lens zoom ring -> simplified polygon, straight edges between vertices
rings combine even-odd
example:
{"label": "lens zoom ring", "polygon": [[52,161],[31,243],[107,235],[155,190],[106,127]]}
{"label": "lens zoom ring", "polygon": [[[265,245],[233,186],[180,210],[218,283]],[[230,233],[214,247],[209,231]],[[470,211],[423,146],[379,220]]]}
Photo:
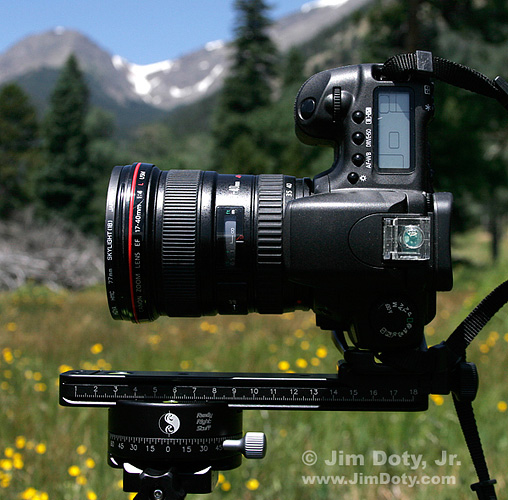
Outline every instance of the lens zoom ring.
{"label": "lens zoom ring", "polygon": [[282,264],[282,235],[283,201],[284,175],[261,174],[258,180],[258,220],[257,233],[258,237],[257,254],[257,261],[258,265],[265,265]]}
{"label": "lens zoom ring", "polygon": [[257,259],[257,308],[260,313],[282,313],[282,237],[284,176],[275,174],[263,174],[258,176]]}
{"label": "lens zoom ring", "polygon": [[168,315],[199,315],[199,309],[196,262],[198,238],[198,200],[201,172],[192,170],[169,170],[166,180],[164,199],[162,237],[162,257],[163,289]]}

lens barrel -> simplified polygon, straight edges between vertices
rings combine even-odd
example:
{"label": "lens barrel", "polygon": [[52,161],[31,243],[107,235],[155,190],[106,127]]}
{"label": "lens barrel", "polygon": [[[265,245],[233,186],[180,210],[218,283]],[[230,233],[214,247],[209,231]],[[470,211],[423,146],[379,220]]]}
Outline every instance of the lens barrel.
{"label": "lens barrel", "polygon": [[253,311],[278,314],[301,306],[305,301],[294,286],[285,279],[283,253],[283,223],[286,204],[291,200],[308,195],[306,180],[280,174],[244,175],[218,174],[210,171],[188,170],[161,171],[152,164],[137,163],[113,169],[108,190],[105,227],[105,271],[109,308],[114,319],[126,319],[136,322],[155,320],[159,315],[176,316],[195,316],[219,314],[245,314]]}

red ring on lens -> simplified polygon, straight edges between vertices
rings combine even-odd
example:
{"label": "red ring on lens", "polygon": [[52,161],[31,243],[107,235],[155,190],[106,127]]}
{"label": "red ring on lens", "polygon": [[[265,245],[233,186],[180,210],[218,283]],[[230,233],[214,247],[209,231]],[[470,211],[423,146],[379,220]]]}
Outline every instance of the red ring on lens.
{"label": "red ring on lens", "polygon": [[135,194],[137,179],[141,163],[138,163],[135,168],[132,179],[131,190],[131,194],[129,210],[128,237],[128,255],[129,277],[132,311],[135,323],[139,323],[136,307],[134,289],[133,266],[132,244],[133,234],[133,218]]}

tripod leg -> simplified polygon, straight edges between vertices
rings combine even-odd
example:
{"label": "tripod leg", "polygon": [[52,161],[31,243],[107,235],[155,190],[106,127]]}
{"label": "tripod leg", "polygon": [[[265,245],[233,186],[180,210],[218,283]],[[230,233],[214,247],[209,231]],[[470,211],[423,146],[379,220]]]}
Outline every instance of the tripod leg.
{"label": "tripod leg", "polygon": [[460,424],[475,468],[480,482],[471,485],[471,489],[477,493],[479,500],[495,500],[497,498],[494,487],[496,480],[490,478],[486,461],[484,455],[471,401],[461,401],[453,393],[453,399]]}

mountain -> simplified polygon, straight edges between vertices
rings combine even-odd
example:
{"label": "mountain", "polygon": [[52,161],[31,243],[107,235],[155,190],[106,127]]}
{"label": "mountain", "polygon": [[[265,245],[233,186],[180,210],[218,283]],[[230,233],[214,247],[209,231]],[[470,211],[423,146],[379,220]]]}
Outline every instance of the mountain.
{"label": "mountain", "polygon": [[[174,60],[168,60],[148,65],[138,65],[130,62],[118,55],[113,55],[83,34],[63,28],[57,28],[51,31],[27,37],[0,55],[0,85],[9,81],[18,81],[32,97],[38,106],[44,108],[59,71],[71,53],[75,54],[91,88],[92,102],[114,112],[116,116],[130,121],[134,115],[138,121],[148,121],[178,106],[191,103],[215,93],[219,89],[227,73],[232,50],[230,44],[220,41],[210,42],[201,49]],[[285,51],[290,47],[304,44],[321,31],[363,6],[371,0],[318,0],[304,5],[301,10],[279,20],[270,28],[270,35],[281,51]]]}

